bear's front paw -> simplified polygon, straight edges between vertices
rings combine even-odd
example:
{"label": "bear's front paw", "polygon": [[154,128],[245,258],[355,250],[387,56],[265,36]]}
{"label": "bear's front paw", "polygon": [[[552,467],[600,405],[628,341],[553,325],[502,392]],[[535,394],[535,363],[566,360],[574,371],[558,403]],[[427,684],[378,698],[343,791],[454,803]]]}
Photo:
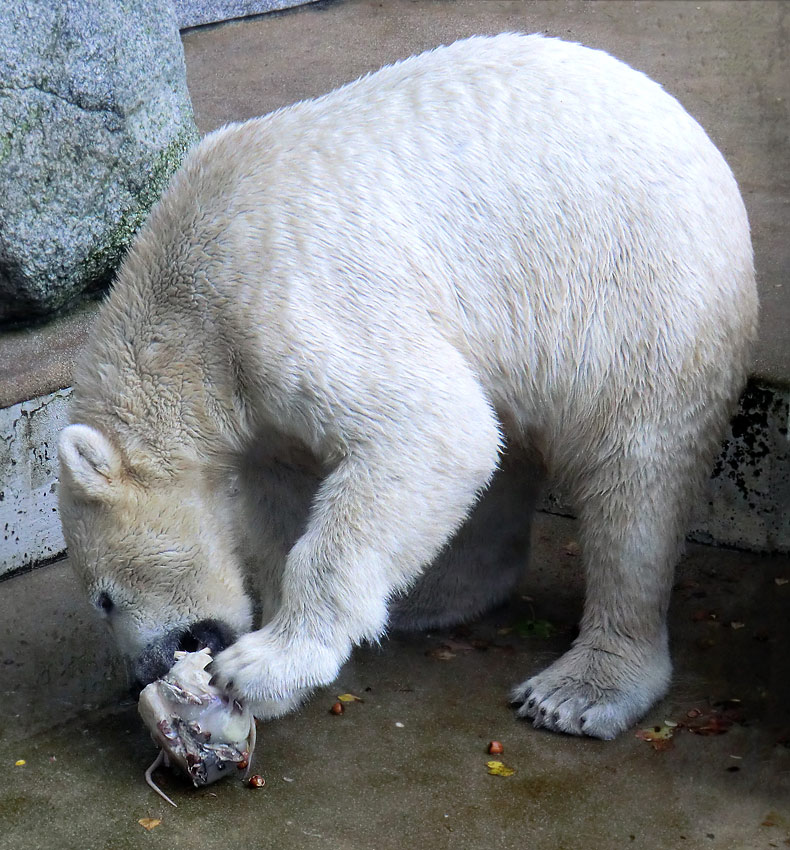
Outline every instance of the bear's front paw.
{"label": "bear's front paw", "polygon": [[611,739],[639,720],[667,690],[671,669],[668,653],[664,648],[654,647],[637,651],[629,647],[612,650],[602,650],[577,644],[543,672],[529,679],[513,691],[510,699],[519,705],[517,716],[532,719],[534,726],[572,734]]}
{"label": "bear's front paw", "polygon": [[329,684],[336,678],[347,655],[334,648],[306,638],[287,638],[282,630],[267,626],[260,630],[243,635],[232,645],[217,656],[210,666],[213,684],[252,708],[255,716],[263,719],[279,716],[296,707],[309,692],[316,687]]}

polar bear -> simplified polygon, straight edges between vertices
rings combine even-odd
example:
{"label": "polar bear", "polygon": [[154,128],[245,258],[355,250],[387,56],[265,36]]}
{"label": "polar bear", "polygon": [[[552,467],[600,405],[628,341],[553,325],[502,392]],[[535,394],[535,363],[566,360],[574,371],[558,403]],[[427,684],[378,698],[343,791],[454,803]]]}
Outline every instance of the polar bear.
{"label": "polar bear", "polygon": [[[690,502],[699,491],[746,373],[757,310],[748,220],[732,172],[702,129],[662,87],[601,51],[537,35],[475,37],[399,62],[322,97],[208,134],[186,160],[126,256],[76,372],[71,421],[60,439],[60,509],[71,562],[141,680],[150,680],[170,665],[174,648],[207,645],[215,651],[214,680],[262,717],[277,716],[335,677],[356,643],[379,640],[395,617],[412,626],[467,617],[506,595],[521,567],[534,491],[543,472],[562,484],[577,506],[587,594],[578,637],[562,657],[513,691],[519,714],[548,729],[608,739],[630,726],[665,692],[671,673],[665,614]],[[478,558],[487,534],[497,557]]]}

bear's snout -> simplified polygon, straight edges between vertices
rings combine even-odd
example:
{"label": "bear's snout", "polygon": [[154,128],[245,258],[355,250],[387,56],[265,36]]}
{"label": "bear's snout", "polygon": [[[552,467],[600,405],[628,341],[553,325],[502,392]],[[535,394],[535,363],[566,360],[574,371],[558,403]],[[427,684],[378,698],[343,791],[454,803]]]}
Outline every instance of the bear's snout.
{"label": "bear's snout", "polygon": [[187,628],[182,627],[172,630],[148,646],[136,659],[133,666],[133,673],[138,685],[142,687],[164,676],[172,666],[175,660],[175,652],[180,651],[192,652],[207,647],[214,656],[233,643],[237,637],[232,629],[220,621],[206,618]]}

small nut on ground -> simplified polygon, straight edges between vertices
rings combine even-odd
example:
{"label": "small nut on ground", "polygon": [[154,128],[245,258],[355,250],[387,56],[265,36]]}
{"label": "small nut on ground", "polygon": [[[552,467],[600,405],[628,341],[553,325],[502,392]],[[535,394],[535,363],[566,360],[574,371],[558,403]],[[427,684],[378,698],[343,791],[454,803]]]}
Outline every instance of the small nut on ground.
{"label": "small nut on ground", "polygon": [[336,715],[340,715],[344,713],[344,707],[342,703],[338,701],[334,703],[330,709],[330,713]]}
{"label": "small nut on ground", "polygon": [[501,742],[497,741],[491,741],[488,746],[488,753],[492,755],[499,755],[504,752],[504,748]]}
{"label": "small nut on ground", "polygon": [[252,788],[261,788],[265,786],[265,779],[260,775],[255,774],[251,776],[248,781],[248,785]]}
{"label": "small nut on ground", "polygon": [[239,761],[236,765],[237,769],[241,771],[241,770],[245,770],[249,767],[248,761],[246,759]]}

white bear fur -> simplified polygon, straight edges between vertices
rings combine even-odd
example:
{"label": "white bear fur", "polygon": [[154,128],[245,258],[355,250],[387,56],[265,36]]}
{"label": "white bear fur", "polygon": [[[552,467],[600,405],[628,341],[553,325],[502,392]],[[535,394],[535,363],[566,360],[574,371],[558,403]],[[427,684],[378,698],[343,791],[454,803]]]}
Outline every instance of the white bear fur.
{"label": "white bear fur", "polygon": [[[71,557],[91,599],[106,592],[116,605],[107,619],[130,660],[169,630],[209,616],[244,634],[213,663],[217,681],[268,717],[292,708],[311,688],[331,682],[356,643],[378,640],[388,627],[388,605],[407,624],[450,623],[504,597],[518,575],[535,487],[525,470],[545,469],[568,489],[578,507],[587,590],[579,637],[564,657],[513,691],[521,714],[550,729],[610,738],[637,720],[666,690],[670,675],[665,613],[690,501],[703,481],[745,373],[757,312],[748,221],[733,175],[702,129],[661,86],[600,51],[533,34],[471,38],[382,69],[325,96],[210,133],[192,152],[136,239],[105,304],[76,376],[72,424],[61,437],[61,512]],[[492,479],[507,443],[514,457],[497,496],[481,501],[476,529],[444,550]],[[502,514],[502,528],[490,528],[491,545],[517,552],[483,568],[475,556],[492,518]],[[252,631],[252,602],[243,585],[252,574],[262,589],[263,626]],[[483,585],[473,592],[465,570]]]}

